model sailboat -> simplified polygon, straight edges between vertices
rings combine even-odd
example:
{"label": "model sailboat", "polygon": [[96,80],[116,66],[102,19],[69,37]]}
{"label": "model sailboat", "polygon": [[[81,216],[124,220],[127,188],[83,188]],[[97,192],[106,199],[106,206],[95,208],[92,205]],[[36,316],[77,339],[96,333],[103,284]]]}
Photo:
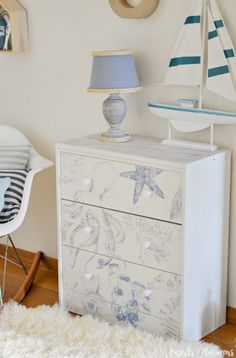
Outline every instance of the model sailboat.
{"label": "model sailboat", "polygon": [[[165,84],[199,87],[199,99],[179,99],[177,105],[167,105],[152,101],[148,103],[151,112],[160,117],[169,120],[169,139],[164,143],[176,145],[185,145],[184,142],[174,141],[171,138],[171,125],[178,130],[184,132],[192,132],[211,127],[211,143],[208,147],[199,145],[195,145],[200,148],[213,150],[216,148],[213,144],[213,124],[236,124],[236,113],[232,113],[207,109],[203,105],[203,90],[206,89],[232,101],[236,101],[236,94],[234,84],[236,77],[236,62],[235,51],[231,40],[223,19],[217,6],[216,0],[194,0],[191,10],[186,18],[170,61],[169,66],[165,80]],[[205,68],[205,59],[207,53],[207,68]],[[208,37],[207,42],[208,50],[206,47],[206,36]]]}

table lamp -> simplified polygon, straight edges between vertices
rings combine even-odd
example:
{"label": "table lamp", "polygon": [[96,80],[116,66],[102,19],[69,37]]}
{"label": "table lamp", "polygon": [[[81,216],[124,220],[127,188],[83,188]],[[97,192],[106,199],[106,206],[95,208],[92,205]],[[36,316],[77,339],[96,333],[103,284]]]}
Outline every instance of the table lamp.
{"label": "table lamp", "polygon": [[132,50],[115,50],[111,51],[98,51],[92,53],[93,59],[90,86],[88,89],[89,92],[98,93],[107,93],[111,95],[103,102],[103,114],[110,127],[108,131],[101,134],[100,139],[106,142],[125,142],[130,140],[131,136],[127,133],[126,133],[121,129],[121,125],[127,112],[127,104],[120,96],[121,93],[131,93],[139,91],[141,88],[136,69],[136,68]]}

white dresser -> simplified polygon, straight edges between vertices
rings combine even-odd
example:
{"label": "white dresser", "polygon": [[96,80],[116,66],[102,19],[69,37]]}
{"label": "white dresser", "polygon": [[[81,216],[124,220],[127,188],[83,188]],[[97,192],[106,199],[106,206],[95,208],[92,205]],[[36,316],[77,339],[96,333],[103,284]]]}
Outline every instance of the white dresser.
{"label": "white dresser", "polygon": [[199,339],[225,323],[226,307],[228,234],[229,208],[230,153],[222,150],[213,153],[174,148],[162,145],[157,139],[134,137],[132,141],[120,144],[106,144],[98,141],[94,136],[69,141],[57,144],[57,178],[60,297],[60,303],[70,311],[82,314],[88,313],[99,316],[113,322],[128,323],[140,328],[166,336],[175,336],[187,339]]}

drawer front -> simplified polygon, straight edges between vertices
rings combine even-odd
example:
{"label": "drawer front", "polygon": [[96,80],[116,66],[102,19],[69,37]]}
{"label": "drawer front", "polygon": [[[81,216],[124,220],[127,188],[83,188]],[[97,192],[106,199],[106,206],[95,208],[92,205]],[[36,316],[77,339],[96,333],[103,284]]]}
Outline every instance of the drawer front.
{"label": "drawer front", "polygon": [[181,237],[182,227],[176,224],[168,223],[142,217],[95,207],[63,200],[61,203],[62,221],[62,243],[66,245],[114,257],[166,271],[179,274],[181,273]]}
{"label": "drawer front", "polygon": [[69,291],[65,291],[64,296],[64,306],[68,311],[83,315],[90,314],[103,320],[113,323],[124,325],[128,324],[146,331],[167,337],[180,337],[180,326],[178,321],[171,317],[167,317],[163,314],[157,317],[137,311],[137,309],[129,307],[125,307],[110,303],[93,297],[93,295],[86,296],[78,294],[73,291],[72,295]]}
{"label": "drawer front", "polygon": [[65,153],[61,153],[61,176],[60,181],[62,198],[79,202],[132,213],[178,223],[182,222],[182,177],[181,173],[165,170],[158,168],[152,168],[99,159],[84,157],[73,154]]}
{"label": "drawer front", "polygon": [[181,281],[180,276],[152,269],[111,258],[94,254],[82,250],[63,246],[63,290],[73,295],[74,293],[88,297],[92,296],[96,299],[100,299],[123,307],[134,308],[138,311],[159,317],[163,315],[167,318],[174,318],[175,321],[179,321],[180,294],[181,286]]}

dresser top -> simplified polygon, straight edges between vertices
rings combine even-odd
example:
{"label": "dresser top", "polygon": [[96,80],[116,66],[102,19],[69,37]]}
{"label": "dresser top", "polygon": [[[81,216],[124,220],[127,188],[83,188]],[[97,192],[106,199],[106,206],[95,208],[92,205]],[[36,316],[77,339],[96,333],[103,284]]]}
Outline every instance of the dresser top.
{"label": "dresser top", "polygon": [[97,135],[91,135],[93,136],[81,137],[56,144],[59,148],[63,147],[63,150],[83,152],[89,155],[95,153],[99,153],[99,155],[103,155],[111,157],[124,156],[136,157],[151,160],[163,161],[177,164],[177,167],[181,167],[186,165],[224,152],[224,150],[219,150],[212,152],[175,147],[162,144],[160,139],[147,137],[133,136],[131,141],[122,143],[105,143],[99,140]]}

